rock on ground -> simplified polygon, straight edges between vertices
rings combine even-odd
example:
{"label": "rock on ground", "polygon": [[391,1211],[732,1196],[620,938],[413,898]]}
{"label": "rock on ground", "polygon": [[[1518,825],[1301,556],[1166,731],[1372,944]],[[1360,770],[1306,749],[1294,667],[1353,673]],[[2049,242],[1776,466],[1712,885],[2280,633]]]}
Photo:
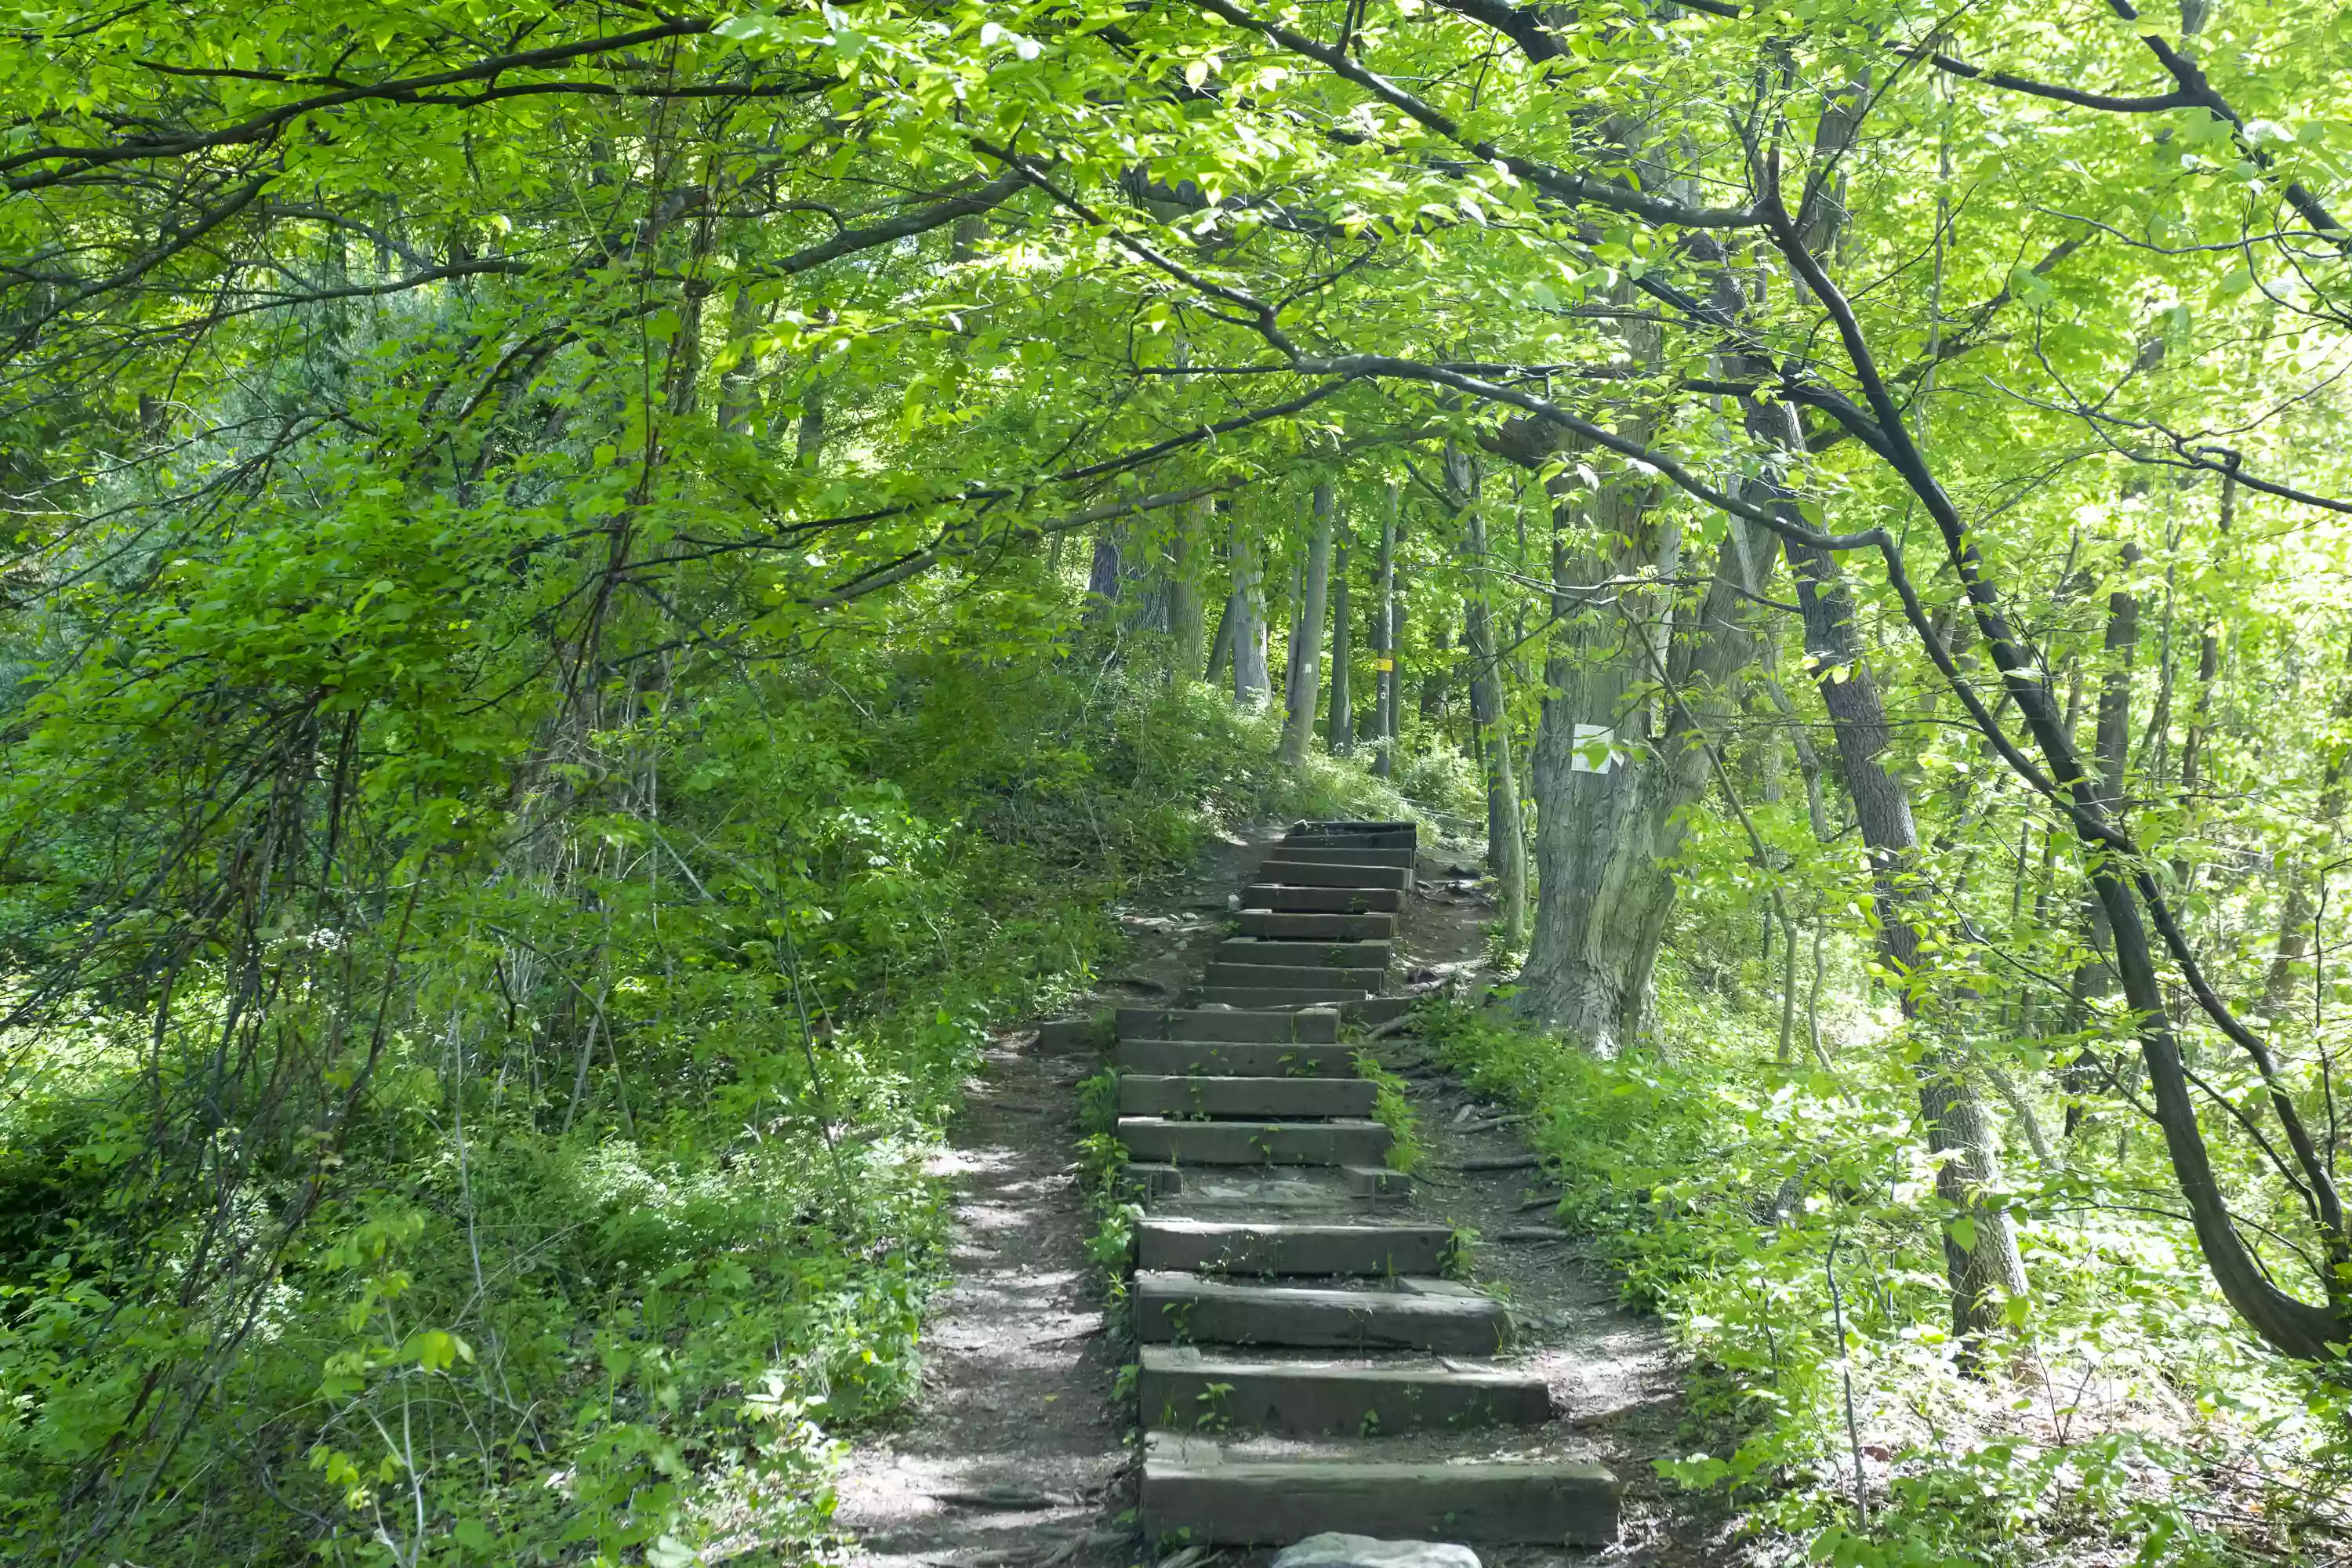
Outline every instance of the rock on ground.
{"label": "rock on ground", "polygon": [[1281,1552],[1275,1559],[1273,1568],[1480,1568],[1480,1558],[1467,1546],[1453,1543],[1385,1540],[1339,1532],[1328,1532],[1303,1539]]}

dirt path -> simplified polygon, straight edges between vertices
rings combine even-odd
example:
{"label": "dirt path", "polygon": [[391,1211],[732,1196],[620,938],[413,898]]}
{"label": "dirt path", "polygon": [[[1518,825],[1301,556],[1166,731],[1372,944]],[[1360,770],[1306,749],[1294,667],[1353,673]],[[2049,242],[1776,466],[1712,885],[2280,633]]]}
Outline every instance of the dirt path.
{"label": "dirt path", "polygon": [[[1103,1066],[1102,1047],[1081,1032],[1051,1029],[1004,1036],[989,1051],[932,1169],[954,1181],[953,1284],[934,1305],[924,1331],[927,1357],[920,1399],[897,1430],[856,1445],[840,1478],[838,1524],[860,1542],[852,1560],[873,1568],[957,1563],[961,1568],[1120,1568],[1135,1560],[1131,1510],[1129,1415],[1111,1401],[1122,1352],[1109,1342],[1085,1242],[1089,1227],[1075,1163],[1080,1128],[1076,1086]],[[1096,999],[1100,1006],[1172,999],[1223,925],[1227,899],[1256,856],[1248,839],[1214,842],[1181,885],[1113,911],[1130,940],[1130,955]]]}

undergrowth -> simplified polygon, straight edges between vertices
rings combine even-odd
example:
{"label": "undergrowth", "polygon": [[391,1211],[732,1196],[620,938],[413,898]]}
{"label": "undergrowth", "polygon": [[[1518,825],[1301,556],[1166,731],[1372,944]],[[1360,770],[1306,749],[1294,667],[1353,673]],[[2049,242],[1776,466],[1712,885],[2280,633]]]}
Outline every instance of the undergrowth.
{"label": "undergrowth", "polygon": [[2128,1186],[2076,1169],[2023,1170],[2009,1195],[2033,1289],[2007,1301],[2001,1329],[1973,1367],[1950,1339],[1933,1166],[1916,1126],[1916,1098],[1897,1042],[1839,1052],[1836,1074],[1775,1065],[1771,1025],[1663,975],[1662,1037],[1673,1048],[1601,1060],[1524,1023],[1506,1007],[1433,1006],[1425,1030],[1442,1060],[1481,1089],[1535,1112],[1528,1134],[1561,1179],[1560,1215],[1615,1271],[1628,1303],[1660,1316],[1688,1359],[1686,1447],[1659,1467],[1674,1483],[1727,1490],[1747,1525],[1754,1562],[1811,1559],[1864,1568],[1923,1565],[2305,1563],[2341,1560],[2348,1540],[2341,1491],[2347,1458],[2343,1384],[2272,1358],[2247,1340],[2205,1279],[2185,1226],[2147,1214]]}
{"label": "undergrowth", "polygon": [[[515,787],[488,754],[472,848],[419,866],[398,973],[368,1059],[328,1058],[322,1093],[354,1085],[332,1161],[309,1162],[298,1121],[272,1146],[257,1110],[193,1185],[142,1162],[201,1096],[255,1094],[243,1067],[153,1052],[135,999],[12,1047],[16,1063],[0,1126],[0,1552],[25,1563],[71,1555],[79,1531],[102,1529],[124,1561],[373,1563],[686,1561],[761,1550],[800,1557],[834,1551],[830,1479],[845,1436],[895,1419],[919,1386],[920,1316],[944,1269],[945,1193],[924,1165],[991,1031],[1068,1004],[1117,953],[1107,903],[1190,862],[1212,829],[1266,816],[1392,809],[1394,800],[1351,766],[1319,759],[1296,777],[1274,766],[1272,722],[1148,668],[1000,660],[983,647],[912,655],[845,654],[758,679],[716,665],[616,708],[585,749]],[[331,971],[341,938],[331,931],[281,939],[289,976]],[[94,1472],[138,1510],[67,1518]],[[156,1390],[174,1391],[176,1438],[150,1441]],[[182,1017],[217,983],[196,963],[179,980]],[[290,1001],[278,1027],[336,1026]],[[0,910],[7,932],[33,930],[31,910]]]}

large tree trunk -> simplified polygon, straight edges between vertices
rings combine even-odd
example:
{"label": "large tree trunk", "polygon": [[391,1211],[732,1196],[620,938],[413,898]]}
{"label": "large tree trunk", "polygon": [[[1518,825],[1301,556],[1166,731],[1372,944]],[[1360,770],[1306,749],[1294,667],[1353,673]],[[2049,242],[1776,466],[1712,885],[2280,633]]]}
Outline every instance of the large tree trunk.
{"label": "large tree trunk", "polygon": [[1232,548],[1233,584],[1228,605],[1234,701],[1239,705],[1253,708],[1264,707],[1271,694],[1260,556],[1256,539],[1238,514],[1234,515]]}
{"label": "large tree trunk", "polygon": [[[1626,476],[1603,488],[1594,520],[1600,540],[1627,542],[1559,552],[1553,603],[1561,618],[1545,675],[1553,694],[1545,701],[1533,755],[1538,890],[1528,962],[1521,979],[1521,1005],[1598,1054],[1615,1054],[1649,1033],[1654,967],[1675,894],[1669,868],[1683,842],[1685,811],[1704,795],[1712,773],[1705,737],[1737,718],[1736,678],[1755,652],[1746,605],[1762,591],[1772,553],[1744,522],[1732,519],[1704,598],[1677,611],[1670,590],[1578,589],[1613,577],[1673,578],[1680,544],[1668,529],[1642,533],[1648,479]],[[1663,685],[1675,696],[1661,716],[1653,697]]]}
{"label": "large tree trunk", "polygon": [[1313,529],[1302,589],[1297,604],[1291,635],[1290,679],[1286,722],[1276,758],[1284,767],[1297,769],[1304,765],[1315,723],[1321,682],[1321,642],[1326,615],[1330,556],[1334,525],[1334,498],[1329,483],[1318,484],[1313,493]]}
{"label": "large tree trunk", "polygon": [[1089,626],[1097,626],[1108,621],[1123,593],[1126,580],[1122,557],[1122,525],[1116,521],[1104,524],[1096,535],[1091,560],[1083,619]]}
{"label": "large tree trunk", "polygon": [[1349,586],[1349,527],[1341,521],[1335,530],[1330,581],[1331,628],[1331,668],[1327,723],[1327,742],[1331,754],[1343,755],[1353,750],[1354,719],[1350,679],[1353,646]]}
{"label": "large tree trunk", "polygon": [[1204,613],[1200,584],[1213,503],[1206,499],[1177,508],[1174,531],[1167,551],[1166,618],[1171,640],[1170,674],[1172,682],[1189,681],[1202,666]]}

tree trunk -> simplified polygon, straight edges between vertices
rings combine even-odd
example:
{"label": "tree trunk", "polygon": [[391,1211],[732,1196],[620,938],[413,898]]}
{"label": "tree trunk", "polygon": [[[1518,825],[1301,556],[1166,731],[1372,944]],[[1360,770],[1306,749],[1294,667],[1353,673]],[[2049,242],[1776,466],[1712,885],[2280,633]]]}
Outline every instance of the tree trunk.
{"label": "tree trunk", "polygon": [[1205,500],[1177,508],[1175,529],[1168,551],[1167,617],[1171,644],[1170,680],[1179,683],[1191,679],[1202,660],[1203,604],[1200,584],[1208,522],[1213,513],[1213,502]]}
{"label": "tree trunk", "polygon": [[1376,683],[1375,744],[1374,773],[1385,779],[1393,775],[1399,712],[1402,605],[1397,592],[1395,556],[1401,505],[1401,486],[1393,479],[1387,486],[1387,507],[1383,517],[1379,561],[1379,594],[1374,627]]}
{"label": "tree trunk", "polygon": [[[2127,587],[2111,591],[2103,645],[2103,670],[2095,721],[2094,753],[2099,777],[2097,796],[2110,814],[2120,808],[2125,789],[2133,665],[2137,640],[2138,600]],[[2067,1015],[2070,1028],[2079,1027],[2094,1002],[2112,994],[2116,974],[2105,956],[2113,947],[2107,914],[2095,890],[2084,889],[2082,913],[2091,952],[2072,976]],[[2086,1044],[2063,1079],[2073,1095],[2085,1094],[2098,1079],[2101,1052]],[[2069,1105],[2064,1125],[2070,1136],[2084,1125],[2079,1106]],[[2126,567],[2138,563],[2140,551],[2127,542],[2121,556]]]}
{"label": "tree trunk", "polygon": [[1354,749],[1354,720],[1350,678],[1353,646],[1349,586],[1349,528],[1344,521],[1337,524],[1333,542],[1330,582],[1331,664],[1327,725],[1327,743],[1332,755],[1345,755]]}
{"label": "tree trunk", "polygon": [[[2266,974],[2263,1010],[2272,1019],[2283,1016],[2294,1000],[2299,970],[2315,936],[2312,927],[2315,910],[2313,868],[2300,857],[2290,857],[2281,868],[2285,891],[2277,943]],[[2316,808],[2317,824],[2331,843],[2346,808],[2347,753],[2331,747],[2322,773]],[[2347,680],[2331,708],[2331,717],[2338,730],[2352,718],[2352,680]]]}
{"label": "tree trunk", "polygon": [[1335,506],[1330,484],[1318,484],[1313,493],[1313,529],[1302,589],[1297,602],[1291,635],[1290,683],[1287,691],[1286,721],[1277,752],[1279,764],[1294,770],[1304,765],[1315,723],[1321,680],[1322,635],[1326,615]]}
{"label": "tree trunk", "polygon": [[1477,575],[1466,610],[1465,640],[1471,663],[1469,688],[1473,721],[1482,743],[1488,805],[1488,863],[1497,880],[1499,900],[1508,944],[1516,951],[1525,942],[1525,852],[1517,776],[1511,752],[1508,716],[1503,699],[1503,678],[1495,646],[1492,611],[1484,568],[1487,553],[1487,540],[1479,496],[1479,477],[1475,464],[1449,442],[1446,454],[1446,480],[1465,520],[1465,549]]}
{"label": "tree trunk", "polygon": [[[1671,589],[1578,588],[1618,576],[1673,578],[1680,545],[1672,530],[1643,528],[1650,479],[1628,473],[1603,487],[1594,510],[1598,546],[1556,556],[1554,646],[1546,664],[1547,697],[1534,749],[1536,900],[1528,963],[1521,979],[1521,1005],[1599,1055],[1616,1054],[1649,1033],[1652,976],[1675,892],[1668,868],[1683,840],[1685,810],[1706,792],[1712,773],[1706,734],[1737,719],[1736,675],[1754,656],[1746,605],[1762,591],[1772,554],[1745,522],[1732,519],[1704,598],[1677,611]],[[1659,723],[1652,699],[1662,686],[1676,695]]]}
{"label": "tree trunk", "polygon": [[[1916,1030],[1934,1028],[1921,1021],[1925,988],[1918,918],[1922,912],[1912,870],[1919,844],[1908,794],[1882,761],[1893,739],[1869,666],[1862,658],[1850,594],[1832,555],[1790,541],[1785,545],[1804,619],[1806,647],[1818,673],[1817,687],[1830,715],[1840,766],[1871,861],[1881,953],[1898,985],[1902,1011]],[[1968,1230],[1943,1232],[1954,1334],[1964,1340],[1980,1336],[1997,1323],[2000,1294],[2020,1295],[2028,1288],[2023,1265],[2005,1212],[1982,1201],[1981,1193],[1999,1182],[1998,1141],[1961,1058],[1947,1046],[1929,1039],[1916,1068],[1922,1117],[1941,1162],[1937,1179],[1938,1196],[1966,1217]],[[1759,484],[1759,497],[1785,502],[1783,494]],[[1793,418],[1787,418],[1785,439],[1796,440]]]}
{"label": "tree trunk", "polygon": [[1110,616],[1122,594],[1125,581],[1121,553],[1121,525],[1116,521],[1104,524],[1096,535],[1082,618],[1088,626],[1103,625]]}
{"label": "tree trunk", "polygon": [[1233,521],[1233,587],[1227,608],[1235,704],[1254,709],[1265,706],[1271,695],[1260,557],[1256,538],[1236,514]]}

